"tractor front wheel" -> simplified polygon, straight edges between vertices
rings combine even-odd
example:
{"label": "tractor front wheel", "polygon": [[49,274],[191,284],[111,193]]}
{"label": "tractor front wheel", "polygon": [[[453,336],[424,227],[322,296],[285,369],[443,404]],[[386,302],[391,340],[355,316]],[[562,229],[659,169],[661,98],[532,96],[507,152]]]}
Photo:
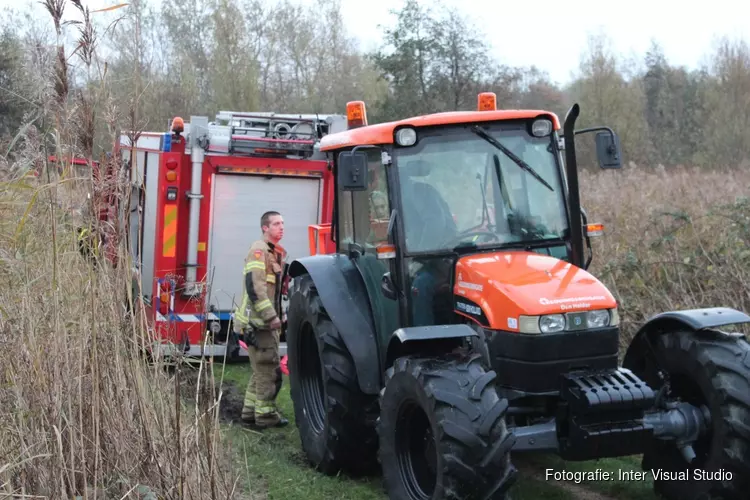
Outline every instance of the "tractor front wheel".
{"label": "tractor front wheel", "polygon": [[377,396],[369,396],[360,390],[354,362],[338,330],[331,320],[326,311],[310,276],[306,274],[295,278],[288,311],[287,348],[291,398],[293,402],[296,422],[300,435],[302,447],[313,466],[325,474],[334,475],[341,469],[355,475],[366,475],[377,471],[377,436],[374,425],[377,408]]}
{"label": "tractor front wheel", "polygon": [[[750,344],[743,338],[710,332],[671,331],[651,339],[653,354],[644,352],[625,365],[656,390],[666,386],[666,400],[680,399],[697,407],[706,406],[711,413],[708,428],[692,446],[696,457],[689,464],[674,442],[655,439],[643,455],[643,469],[668,472],[669,478],[654,477],[654,491],[668,499],[716,499],[733,500],[746,499],[750,488]],[[690,476],[686,478],[676,476],[686,472]]]}
{"label": "tractor front wheel", "polygon": [[495,372],[483,370],[480,356],[452,354],[440,359],[398,358],[386,374],[386,384],[381,397],[381,411],[378,429],[380,438],[380,458],[388,497],[409,500],[454,499],[503,499],[516,477],[516,471],[508,456],[515,440],[506,427],[504,416],[509,402],[498,397],[494,386]]}

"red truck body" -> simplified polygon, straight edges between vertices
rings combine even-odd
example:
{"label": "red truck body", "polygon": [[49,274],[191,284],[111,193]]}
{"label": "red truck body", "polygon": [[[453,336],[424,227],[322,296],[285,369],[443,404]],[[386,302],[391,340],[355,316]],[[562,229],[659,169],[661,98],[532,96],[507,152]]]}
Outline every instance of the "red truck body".
{"label": "red truck body", "polygon": [[346,129],[346,117],[337,115],[305,115],[220,112],[213,124],[205,117],[192,116],[188,124],[176,117],[170,131],[141,133],[134,142],[129,134],[121,134],[115,153],[125,164],[130,176],[130,207],[125,200],[110,206],[107,218],[129,219],[128,246],[132,268],[134,296],[143,303],[151,321],[154,347],[166,355],[177,349],[187,355],[244,357],[248,354],[231,332],[231,319],[235,308],[242,300],[244,259],[252,242],[261,237],[260,216],[269,209],[280,212],[285,218],[285,236],[281,244],[288,252],[289,261],[310,254],[310,237],[317,238],[315,227],[321,228],[318,248],[325,253],[335,249],[328,230],[332,210],[334,182],[330,164],[318,148],[320,139],[327,134]]}

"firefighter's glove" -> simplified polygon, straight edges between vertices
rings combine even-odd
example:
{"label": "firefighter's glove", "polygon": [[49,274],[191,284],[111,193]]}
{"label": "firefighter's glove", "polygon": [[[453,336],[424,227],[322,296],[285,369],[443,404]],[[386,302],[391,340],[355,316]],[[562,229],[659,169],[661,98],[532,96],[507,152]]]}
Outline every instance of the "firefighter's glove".
{"label": "firefighter's glove", "polygon": [[254,330],[246,329],[244,332],[244,339],[245,343],[249,346],[258,347],[256,336]]}

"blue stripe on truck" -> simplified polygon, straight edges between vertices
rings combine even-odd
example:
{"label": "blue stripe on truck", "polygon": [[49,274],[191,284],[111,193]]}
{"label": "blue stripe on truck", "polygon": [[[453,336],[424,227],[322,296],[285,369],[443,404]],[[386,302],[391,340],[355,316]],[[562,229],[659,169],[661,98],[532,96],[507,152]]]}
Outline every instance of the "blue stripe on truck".
{"label": "blue stripe on truck", "polygon": [[216,313],[212,312],[205,314],[181,314],[169,313],[167,316],[157,313],[157,321],[166,322],[164,321],[185,322],[200,322],[205,319],[209,320],[231,320],[233,313],[229,312],[220,312]]}

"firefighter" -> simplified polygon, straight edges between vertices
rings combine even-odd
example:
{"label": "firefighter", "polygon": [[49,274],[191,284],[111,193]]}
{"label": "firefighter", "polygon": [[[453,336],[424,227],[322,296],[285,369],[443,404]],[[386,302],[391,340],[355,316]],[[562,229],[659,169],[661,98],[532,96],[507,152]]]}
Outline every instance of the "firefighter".
{"label": "firefighter", "polygon": [[279,354],[279,347],[281,328],[281,281],[286,251],[279,245],[284,229],[283,217],[277,211],[270,211],[263,214],[260,221],[263,237],[252,244],[246,257],[243,278],[243,297],[241,305],[234,312],[234,331],[245,339],[251,364],[252,372],[246,391],[242,414],[242,421],[260,429],[271,427],[282,427],[288,424],[288,420],[280,415],[276,407],[276,398],[281,388],[282,382]]}

